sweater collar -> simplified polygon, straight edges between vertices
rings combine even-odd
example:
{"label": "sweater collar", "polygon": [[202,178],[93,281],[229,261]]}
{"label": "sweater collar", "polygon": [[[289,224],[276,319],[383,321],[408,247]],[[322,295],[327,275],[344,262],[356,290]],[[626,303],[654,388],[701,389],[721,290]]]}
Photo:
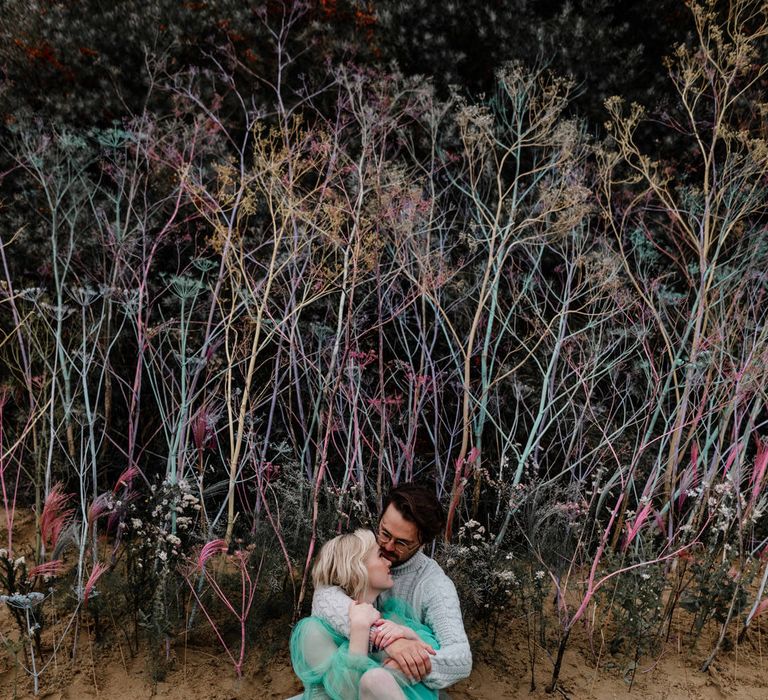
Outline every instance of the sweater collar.
{"label": "sweater collar", "polygon": [[421,551],[419,551],[405,562],[391,569],[391,573],[393,577],[398,577],[402,575],[412,574],[417,572],[427,564],[429,558]]}

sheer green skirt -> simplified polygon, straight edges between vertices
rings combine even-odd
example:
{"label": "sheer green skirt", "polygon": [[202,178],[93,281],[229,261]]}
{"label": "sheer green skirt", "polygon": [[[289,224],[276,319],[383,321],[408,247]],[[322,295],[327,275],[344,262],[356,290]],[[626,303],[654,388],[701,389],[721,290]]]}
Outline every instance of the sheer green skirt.
{"label": "sheer green skirt", "polygon": [[[361,677],[368,671],[381,668],[386,656],[382,651],[365,656],[349,653],[349,640],[336,632],[329,624],[319,617],[308,617],[299,621],[291,635],[290,652],[294,670],[304,685],[306,696],[311,698],[313,691],[321,689],[333,700],[357,700]],[[439,645],[432,631],[416,619],[408,605],[399,599],[389,599],[379,607],[382,617],[413,629],[422,640],[437,650]],[[408,680],[399,673],[391,672],[407,700],[432,700],[438,697],[437,691],[428,688],[422,683],[410,685]]]}

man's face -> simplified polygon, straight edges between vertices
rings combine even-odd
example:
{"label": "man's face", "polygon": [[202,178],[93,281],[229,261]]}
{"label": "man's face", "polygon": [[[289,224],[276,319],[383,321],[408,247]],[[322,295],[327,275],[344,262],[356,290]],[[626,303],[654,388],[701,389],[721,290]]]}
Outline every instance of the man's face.
{"label": "man's face", "polygon": [[393,567],[403,563],[412,557],[421,546],[418,529],[415,523],[405,519],[393,504],[390,504],[382,515],[378,528],[377,539],[382,555],[391,562]]}

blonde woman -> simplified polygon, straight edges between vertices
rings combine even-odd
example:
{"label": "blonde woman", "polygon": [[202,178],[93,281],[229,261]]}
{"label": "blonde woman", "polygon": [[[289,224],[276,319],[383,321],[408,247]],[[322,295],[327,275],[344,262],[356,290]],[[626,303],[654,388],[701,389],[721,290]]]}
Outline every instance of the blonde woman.
{"label": "blonde woman", "polygon": [[[348,639],[336,632],[326,620],[316,616],[305,618],[298,623],[291,636],[291,656],[294,670],[305,686],[304,698],[328,697],[335,700],[421,700],[437,698],[437,692],[419,683],[413,685],[401,674],[388,669],[385,646],[398,638],[422,640],[425,650],[440,648],[430,628],[417,621],[413,613],[404,602],[391,598],[378,609],[374,605],[380,593],[392,588],[391,562],[382,555],[373,533],[367,530],[358,530],[353,533],[336,537],[323,546],[313,570],[313,581],[316,588],[331,586],[338,587],[352,599],[349,609],[350,631]],[[372,646],[372,638],[381,648]]]}

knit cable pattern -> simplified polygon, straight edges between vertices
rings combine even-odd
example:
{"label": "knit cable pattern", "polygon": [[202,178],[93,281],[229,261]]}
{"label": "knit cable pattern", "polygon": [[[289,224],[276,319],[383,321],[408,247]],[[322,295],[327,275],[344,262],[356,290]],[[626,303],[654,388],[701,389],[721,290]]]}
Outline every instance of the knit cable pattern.
{"label": "knit cable pattern", "polygon": [[[433,630],[441,647],[431,659],[432,671],[423,681],[425,685],[433,689],[445,688],[469,676],[472,666],[472,658],[467,637],[464,628],[459,599],[454,585],[436,562],[420,551],[403,564],[391,569],[394,582],[393,589],[382,594],[382,598],[395,596],[411,605],[419,619]],[[351,599],[338,587],[319,587],[315,592],[312,603],[312,614],[326,620],[334,629],[345,637],[349,637],[349,621],[348,610]]]}

